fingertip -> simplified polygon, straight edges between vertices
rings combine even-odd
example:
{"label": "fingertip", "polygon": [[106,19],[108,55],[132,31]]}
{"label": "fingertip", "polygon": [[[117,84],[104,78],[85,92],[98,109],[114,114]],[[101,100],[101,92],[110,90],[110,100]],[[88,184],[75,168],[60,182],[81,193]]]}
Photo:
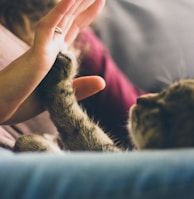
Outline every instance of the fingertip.
{"label": "fingertip", "polygon": [[78,100],[81,100],[93,95],[104,89],[106,85],[105,81],[102,77],[98,76],[85,76],[83,77],[75,78],[73,82],[73,88],[74,86],[76,96]]}
{"label": "fingertip", "polygon": [[96,86],[101,90],[103,90],[105,88],[106,84],[105,80],[101,77],[99,76],[91,76],[96,82]]}
{"label": "fingertip", "polygon": [[84,78],[84,83],[86,88],[87,86],[88,90],[96,92],[100,92],[99,91],[104,89],[106,85],[106,84],[105,80],[101,77],[96,75],[93,75],[89,76],[85,76],[81,78]]}

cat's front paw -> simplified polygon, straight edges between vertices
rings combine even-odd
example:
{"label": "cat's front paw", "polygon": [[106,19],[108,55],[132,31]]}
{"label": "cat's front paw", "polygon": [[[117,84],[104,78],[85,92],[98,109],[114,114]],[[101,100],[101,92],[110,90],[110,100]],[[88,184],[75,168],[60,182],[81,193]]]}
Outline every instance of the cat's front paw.
{"label": "cat's front paw", "polygon": [[56,77],[60,79],[58,80],[72,80],[75,76],[77,74],[77,70],[78,68],[75,55],[71,52],[66,52],[64,53],[59,53],[55,62],[51,70],[53,70],[53,76],[58,76]]}
{"label": "cat's front paw", "polygon": [[41,135],[33,134],[29,134],[27,135],[23,135],[19,137],[16,141],[15,146],[14,144],[13,151],[16,152],[43,152],[58,153],[58,154],[62,153],[61,149],[59,147],[57,142],[57,138],[55,136],[47,134]]}
{"label": "cat's front paw", "polygon": [[49,89],[51,86],[55,86],[56,85],[62,81],[70,81],[74,78],[77,73],[77,68],[78,68],[77,64],[76,59],[73,53],[67,52],[69,53],[63,54],[64,53],[59,53],[51,69],[41,83],[39,87],[43,90]]}

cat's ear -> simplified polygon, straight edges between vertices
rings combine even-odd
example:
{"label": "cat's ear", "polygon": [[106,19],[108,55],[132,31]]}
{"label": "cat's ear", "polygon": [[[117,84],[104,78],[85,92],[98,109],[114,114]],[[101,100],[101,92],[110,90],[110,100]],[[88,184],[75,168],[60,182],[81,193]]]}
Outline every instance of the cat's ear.
{"label": "cat's ear", "polygon": [[138,98],[137,99],[137,105],[141,105],[145,107],[153,107],[162,106],[164,104],[164,100],[160,97],[160,93],[148,93],[150,94],[145,94],[141,96]]}

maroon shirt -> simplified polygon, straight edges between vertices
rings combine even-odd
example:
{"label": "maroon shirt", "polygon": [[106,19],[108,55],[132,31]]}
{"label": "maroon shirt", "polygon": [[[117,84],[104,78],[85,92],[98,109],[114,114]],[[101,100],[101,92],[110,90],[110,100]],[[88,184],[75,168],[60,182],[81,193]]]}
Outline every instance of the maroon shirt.
{"label": "maroon shirt", "polygon": [[135,103],[138,96],[144,92],[136,88],[129,80],[120,70],[116,65],[106,48],[91,30],[84,30],[80,37],[81,42],[88,46],[89,52],[85,58],[82,62],[80,71],[81,75],[100,75],[105,79],[106,85],[105,89],[99,93],[81,102],[87,109],[89,115],[93,116],[107,132],[123,146],[126,148],[131,148],[131,144],[129,138],[128,131],[126,127],[128,121],[129,115],[128,115],[131,105]]}

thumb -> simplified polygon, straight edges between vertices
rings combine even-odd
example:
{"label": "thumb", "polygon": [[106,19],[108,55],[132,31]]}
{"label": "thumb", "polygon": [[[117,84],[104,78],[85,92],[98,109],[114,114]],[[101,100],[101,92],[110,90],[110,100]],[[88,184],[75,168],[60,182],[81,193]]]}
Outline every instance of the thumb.
{"label": "thumb", "polygon": [[106,84],[103,78],[99,76],[85,76],[83,77],[75,78],[73,81],[73,86],[75,90],[75,94],[78,100],[81,100],[86,98],[97,93],[98,92],[104,89]]}

